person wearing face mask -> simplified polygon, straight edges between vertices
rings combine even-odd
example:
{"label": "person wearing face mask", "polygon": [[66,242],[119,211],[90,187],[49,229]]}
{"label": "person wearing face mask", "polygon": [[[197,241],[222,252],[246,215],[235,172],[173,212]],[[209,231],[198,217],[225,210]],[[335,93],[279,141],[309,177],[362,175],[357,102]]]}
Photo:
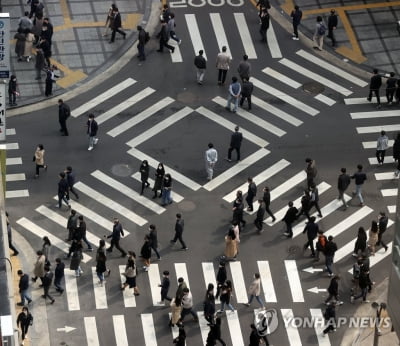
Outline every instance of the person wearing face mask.
{"label": "person wearing face mask", "polygon": [[139,169],[141,176],[141,190],[140,195],[143,195],[144,189],[145,187],[149,187],[151,185],[148,183],[149,173],[149,167],[148,162],[149,161],[145,160],[144,161],[143,160]]}
{"label": "person wearing face mask", "polygon": [[161,163],[159,163],[155,173],[155,180],[153,189],[154,193],[153,199],[155,199],[157,196],[157,192],[160,191],[160,193],[158,197],[161,197],[162,195],[161,190],[162,192],[162,187],[163,179],[165,174],[165,170],[163,164]]}
{"label": "person wearing face mask", "polygon": [[167,174],[165,174],[162,185],[162,206],[166,206],[167,204],[171,204],[173,201],[171,196],[172,186],[172,181],[171,176],[168,172]]}
{"label": "person wearing face mask", "polygon": [[17,106],[16,101],[16,96],[20,94],[18,93],[17,88],[17,79],[15,75],[11,75],[9,83],[8,91],[9,97],[9,105],[12,106]]}

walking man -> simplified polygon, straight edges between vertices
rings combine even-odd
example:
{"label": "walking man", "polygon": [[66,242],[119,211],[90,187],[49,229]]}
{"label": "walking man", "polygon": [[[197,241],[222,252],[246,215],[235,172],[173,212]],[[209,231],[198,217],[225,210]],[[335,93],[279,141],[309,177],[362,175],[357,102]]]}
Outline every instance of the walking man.
{"label": "walking man", "polygon": [[206,68],[206,60],[203,55],[204,53],[204,51],[203,50],[199,50],[199,54],[195,57],[194,62],[195,67],[196,65],[197,71],[197,83],[200,85],[202,85]]}
{"label": "walking man", "polygon": [[68,183],[65,177],[65,173],[60,171],[59,175],[58,190],[58,203],[56,206],[60,209],[62,205],[62,201],[64,201],[68,208],[71,208],[71,205],[69,203],[69,194],[68,192],[69,188]]}
{"label": "walking man", "polygon": [[304,244],[303,249],[303,253],[309,246],[311,250],[311,255],[310,257],[314,258],[315,256],[314,244],[314,240],[317,236],[319,229],[319,227],[317,223],[315,223],[316,218],[313,215],[306,224],[306,225],[303,231],[303,234],[307,233],[307,242]]}
{"label": "walking man", "polygon": [[385,213],[381,211],[379,214],[378,223],[378,229],[379,231],[378,236],[378,240],[376,244],[376,246],[382,245],[384,248],[386,253],[387,249],[388,251],[388,246],[383,242],[382,237],[387,228],[388,222],[388,218]]}
{"label": "walking man", "polygon": [[165,47],[169,49],[173,54],[175,49],[173,46],[172,46],[168,44],[169,36],[168,37],[167,22],[164,20],[162,20],[161,23],[161,27],[160,31],[157,36],[159,39],[159,50],[158,48],[157,52],[163,52],[163,48]]}
{"label": "walking man", "polygon": [[116,32],[117,32],[123,36],[123,40],[124,39],[126,38],[126,34],[125,32],[121,30],[122,24],[121,15],[117,7],[115,7],[113,11],[113,15],[112,26],[112,32],[111,39],[109,42],[109,43],[113,43],[115,40]]}
{"label": "walking man", "polygon": [[162,260],[161,259],[160,255],[157,249],[158,245],[157,233],[156,226],[153,224],[152,223],[149,227],[150,234],[149,232],[150,245],[151,249],[155,252],[158,259],[158,260]]}
{"label": "walking man", "polygon": [[331,279],[330,284],[327,290],[329,295],[325,301],[325,304],[328,305],[330,301],[334,298],[336,302],[340,303],[344,303],[343,302],[339,302],[339,296],[338,281],[340,280],[340,276],[338,275],[336,275]]}
{"label": "walking man", "polygon": [[253,211],[253,201],[256,196],[257,192],[257,188],[256,185],[251,177],[250,176],[247,180],[248,184],[248,190],[246,200],[247,204],[248,202],[248,206],[247,210],[251,212]]}
{"label": "walking man", "polygon": [[61,282],[64,277],[64,273],[65,265],[61,260],[60,258],[56,258],[56,266],[54,276],[54,286],[56,287],[56,291],[60,293],[61,295],[64,291],[64,289],[61,285]]}
{"label": "walking man", "polygon": [[357,167],[358,170],[350,177],[355,180],[356,190],[357,191],[353,192],[353,196],[357,195],[360,201],[360,206],[364,206],[364,201],[362,195],[362,187],[364,183],[367,178],[366,174],[361,170],[363,170],[363,166],[360,164],[358,164]]}
{"label": "walking man", "polygon": [[297,4],[296,6],[295,4],[294,10],[292,10],[291,14],[293,26],[293,32],[292,39],[295,40],[299,40],[298,33],[298,27],[300,24],[302,17],[302,12]]}
{"label": "walking man", "polygon": [[227,72],[229,69],[229,65],[231,61],[231,58],[227,52],[227,50],[226,46],[222,46],[222,52],[221,52],[217,55],[216,66],[218,70],[218,85],[224,85],[226,78]]}
{"label": "walking man", "polygon": [[96,121],[94,119],[94,114],[89,114],[89,118],[87,122],[87,133],[89,137],[89,144],[88,151],[91,151],[98,142],[97,134],[98,130],[98,125]]}
{"label": "walking man", "polygon": [[21,271],[23,270],[18,270],[17,273],[20,279],[19,282],[19,290],[21,301],[16,304],[19,306],[24,306],[25,304],[25,299],[27,299],[29,305],[32,301],[32,299],[29,293],[29,276]]}
{"label": "walking man", "polygon": [[184,227],[184,220],[182,219],[182,215],[179,213],[177,213],[176,216],[175,230],[175,234],[174,238],[170,241],[172,243],[170,244],[175,244],[178,239],[179,241],[182,246],[181,250],[188,250],[188,248],[183,240],[182,235],[183,235]]}
{"label": "walking man", "polygon": [[248,303],[244,305],[250,306],[251,303],[254,297],[255,297],[257,301],[262,309],[264,308],[264,304],[260,296],[261,290],[261,281],[259,272],[254,274],[254,279],[248,290],[249,298]]}
{"label": "walking man", "polygon": [[324,314],[324,318],[326,323],[326,327],[323,331],[323,336],[326,336],[327,333],[336,331],[336,301],[332,301],[328,306]]}
{"label": "walking man", "polygon": [[311,186],[311,190],[310,207],[310,211],[311,209],[314,205],[318,213],[318,217],[322,218],[322,214],[319,205],[319,196],[318,189],[315,183]]}
{"label": "walking man", "polygon": [[76,230],[76,232],[78,235],[77,239],[83,240],[86,244],[88,247],[88,251],[93,251],[93,249],[86,237],[86,229],[87,231],[86,223],[84,220],[83,215],[79,215],[78,220],[78,226]]}
{"label": "walking man", "polygon": [[389,140],[384,130],[382,130],[377,140],[377,145],[376,154],[377,160],[379,165],[383,165],[385,156],[386,149],[389,147]]}
{"label": "walking man", "polygon": [[71,209],[70,214],[67,221],[68,236],[66,240],[67,241],[71,241],[74,237],[74,232],[78,225],[78,215],[77,215],[75,210],[73,209]]}
{"label": "walking man", "polygon": [[65,172],[70,193],[71,192],[75,195],[76,199],[79,199],[79,196],[76,191],[73,187],[75,183],[76,178],[75,177],[75,173],[72,172],[72,168],[71,166],[67,166],[64,172]]}
{"label": "walking man", "polygon": [[262,199],[258,199],[259,207],[257,211],[256,219],[255,219],[254,223],[259,233],[261,233],[263,229],[263,222],[265,214],[265,208],[263,204],[264,204]]}
{"label": "walking man", "polygon": [[338,200],[341,200],[345,209],[346,210],[348,206],[345,200],[344,195],[345,192],[350,184],[350,177],[346,172],[346,168],[341,168],[341,173],[338,178],[338,187],[339,195]]}
{"label": "walking man", "polygon": [[298,209],[295,207],[294,206],[292,201],[291,200],[288,204],[288,209],[282,221],[285,222],[287,230],[287,231],[283,234],[289,238],[292,238],[293,236],[292,225],[297,218]]}
{"label": "walking man", "polygon": [[192,295],[190,292],[189,288],[185,287],[187,288],[183,288],[182,307],[181,318],[181,322],[183,322],[185,317],[187,314],[191,314],[193,317],[194,322],[198,322],[198,318],[197,314],[193,309],[193,300]]}
{"label": "walking man", "polygon": [[220,260],[219,267],[216,277],[217,289],[215,297],[217,300],[220,295],[221,289],[227,278],[227,273],[226,271],[225,262]]}
{"label": "walking man", "polygon": [[314,160],[310,158],[306,158],[305,163],[306,161],[306,169],[305,169],[307,176],[307,186],[308,190],[311,190],[311,187],[315,184],[314,180],[317,174],[316,163],[315,165],[315,160]]}
{"label": "walking man", "polygon": [[377,68],[373,69],[373,74],[370,80],[370,89],[369,94],[367,98],[367,100],[371,102],[373,93],[375,94],[377,101],[377,108],[379,109],[381,108],[380,97],[379,92],[380,94],[380,88],[382,84],[382,78],[379,74]]}
{"label": "walking man", "polygon": [[214,170],[215,165],[218,160],[218,153],[213,144],[209,142],[208,146],[208,150],[206,150],[205,155],[206,170],[207,174],[207,179],[212,181]]}
{"label": "walking man", "polygon": [[119,243],[122,235],[123,237],[124,235],[123,228],[121,224],[118,219],[119,218],[114,218],[113,221],[114,224],[112,234],[107,237],[107,238],[111,238],[111,242],[110,247],[105,251],[110,252],[112,252],[114,245],[121,253],[121,257],[126,257],[127,254],[125,250],[121,248]]}
{"label": "walking man", "polygon": [[60,131],[62,136],[67,136],[69,135],[68,130],[66,125],[66,121],[70,115],[70,107],[65,103],[64,103],[62,99],[59,99],[58,102],[59,111],[59,115]]}
{"label": "walking man", "polygon": [[239,64],[237,71],[242,81],[243,82],[246,77],[247,81],[250,77],[251,69],[251,65],[248,61],[248,56],[245,54],[243,57],[243,59]]}
{"label": "walking man", "polygon": [[387,80],[386,85],[386,93],[387,101],[389,105],[392,105],[393,100],[396,90],[397,77],[396,79],[395,77],[395,73],[391,71],[390,76]]}
{"label": "walking man", "polygon": [[48,298],[51,300],[51,304],[54,304],[55,300],[53,298],[49,293],[49,290],[53,280],[53,274],[51,271],[49,266],[45,266],[45,274],[43,278],[43,287],[44,293],[42,296],[44,299]]}
{"label": "walking man", "polygon": [[170,300],[172,300],[168,295],[169,288],[170,286],[169,271],[165,270],[164,272],[163,270],[163,278],[161,283],[162,284],[158,286],[161,287],[161,299],[159,303],[160,305],[163,304],[164,304],[164,300],[172,301]]}
{"label": "walking man", "polygon": [[325,261],[326,267],[328,272],[328,276],[330,277],[334,276],[334,274],[332,270],[332,267],[334,259],[334,255],[338,248],[335,242],[333,242],[333,236],[330,235],[326,244],[324,249]]}
{"label": "walking man", "polygon": [[236,126],[234,131],[231,136],[230,146],[228,150],[228,156],[227,161],[229,162],[233,161],[231,159],[232,151],[235,150],[237,154],[237,161],[240,161],[240,156],[241,158],[240,151],[241,145],[243,138],[243,136],[241,132],[239,132],[239,126]]}
{"label": "walking man", "polygon": [[[229,87],[229,93],[227,101],[227,104],[225,108],[229,111],[231,111],[234,113],[236,113],[238,107],[239,99],[241,92],[241,86],[236,76],[232,77],[232,82]],[[231,105],[232,101],[234,105],[233,110],[231,110]]]}
{"label": "walking man", "polygon": [[338,23],[338,17],[336,14],[335,8],[330,11],[330,15],[328,18],[328,35],[327,37],[331,39],[332,43],[332,47],[335,47],[336,45],[336,41],[334,33],[334,30],[336,30]]}
{"label": "walking man", "polygon": [[138,52],[138,57],[140,61],[144,61],[146,58],[144,49],[145,47],[145,45],[150,38],[144,29],[143,29],[141,25],[137,26],[138,36],[138,46],[137,44]]}
{"label": "walking man", "polygon": [[265,186],[263,190],[263,200],[265,208],[265,210],[272,218],[272,222],[275,222],[276,218],[275,217],[270,209],[271,198],[270,193],[269,187]]}
{"label": "walking man", "polygon": [[251,101],[251,97],[253,90],[254,87],[252,82],[250,82],[248,78],[244,78],[243,81],[241,91],[240,107],[242,107],[244,103],[244,102],[247,98],[248,106],[248,110],[251,110],[252,106]]}

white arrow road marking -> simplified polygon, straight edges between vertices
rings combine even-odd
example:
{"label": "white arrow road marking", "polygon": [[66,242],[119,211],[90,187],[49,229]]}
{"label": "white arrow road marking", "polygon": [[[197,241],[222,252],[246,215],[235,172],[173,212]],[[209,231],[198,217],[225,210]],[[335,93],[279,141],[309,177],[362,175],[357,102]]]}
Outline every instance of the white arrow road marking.
{"label": "white arrow road marking", "polygon": [[315,272],[320,272],[324,270],[321,268],[320,268],[309,267],[302,270],[305,272],[311,273],[313,274]]}
{"label": "white arrow road marking", "polygon": [[68,333],[76,329],[75,327],[66,326],[62,328],[57,328],[57,331],[60,332],[64,331],[64,332]]}
{"label": "white arrow road marking", "polygon": [[318,294],[320,292],[325,292],[328,290],[326,289],[321,289],[317,287],[314,287],[306,290],[309,292]]}

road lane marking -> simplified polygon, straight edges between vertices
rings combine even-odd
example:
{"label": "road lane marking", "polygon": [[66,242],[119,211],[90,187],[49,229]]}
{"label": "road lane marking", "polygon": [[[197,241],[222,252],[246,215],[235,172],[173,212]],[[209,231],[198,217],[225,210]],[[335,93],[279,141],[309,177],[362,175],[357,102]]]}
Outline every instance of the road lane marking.
{"label": "road lane marking", "polygon": [[244,281],[242,267],[240,262],[238,261],[234,261],[236,262],[230,262],[229,265],[232,279],[233,283],[233,293],[236,298],[237,303],[239,304],[248,302],[248,298],[245,283]]}
{"label": "road lane marking", "polygon": [[360,127],[356,127],[357,132],[358,134],[375,133],[379,133],[383,130],[387,132],[395,132],[400,131],[400,124],[393,124],[391,125],[374,126]]}
{"label": "road lane marking", "polygon": [[370,104],[371,102],[372,101],[368,101],[366,97],[361,97],[363,98],[345,98],[344,101],[346,105],[353,105],[366,104]]}
{"label": "road lane marking", "polygon": [[323,335],[323,331],[325,327],[325,320],[321,309],[310,309],[310,313],[313,321],[315,321],[314,324],[315,333],[317,337],[318,345],[321,346],[330,346],[331,344],[329,338],[329,334]]}
{"label": "road lane marking", "polygon": [[[134,307],[136,307],[136,299],[134,294],[133,293],[133,289],[129,288],[129,284],[122,292],[123,295],[124,305],[125,308]],[[126,282],[126,278],[124,274],[125,272],[125,265],[119,265],[119,270],[121,283],[121,287]]]}
{"label": "road lane marking", "polygon": [[230,334],[232,343],[232,346],[244,346],[243,337],[239,321],[238,315],[236,310],[233,312],[227,310],[225,313],[226,313],[226,317]]}
{"label": "road lane marking", "polygon": [[[362,142],[363,148],[366,149],[376,149],[377,145],[377,141],[364,141],[366,142]],[[394,140],[389,140],[388,142],[388,146],[391,147],[393,146],[394,142]]]}
{"label": "road lane marking", "polygon": [[149,268],[148,273],[149,282],[151,293],[152,298],[153,306],[164,306],[164,302],[163,304],[157,304],[160,302],[161,298],[161,288],[158,286],[161,285],[159,267],[157,263],[152,263]]}
{"label": "road lane marking", "polygon": [[14,158],[6,158],[6,165],[9,166],[14,165],[18,165],[22,164],[22,158],[20,157],[16,157]]}
{"label": "road lane marking", "polygon": [[86,335],[86,339],[88,346],[100,346],[100,345],[98,337],[96,321],[95,317],[84,317],[84,323]]}
{"label": "road lane marking", "polygon": [[151,313],[147,313],[145,314],[141,314],[142,327],[144,336],[145,344],[147,346],[157,346],[157,340],[156,336],[154,323],[152,314]]}
{"label": "road lane marking", "polygon": [[249,30],[245,17],[244,13],[234,13],[234,16],[239,33],[244,49],[245,54],[248,55],[249,60],[250,59],[257,59],[257,55],[253,44],[252,37]]}
{"label": "road lane marking", "polygon": [[277,299],[275,291],[271,273],[269,263],[268,261],[257,261],[258,268],[265,297],[265,302],[268,303],[277,303]]}
{"label": "road lane marking", "polygon": [[[208,288],[208,284],[212,283],[213,284],[215,289],[217,289],[217,285],[215,273],[214,268],[214,266],[212,262],[202,262],[202,267],[204,279],[206,285],[206,289]],[[220,301],[219,299],[215,299],[215,303],[219,305]]]}
{"label": "road lane marking", "polygon": [[183,278],[189,289],[191,288],[190,284],[189,283],[186,266],[186,263],[174,263],[175,270],[177,279],[182,278]]}
{"label": "road lane marking", "polygon": [[17,173],[15,174],[6,174],[6,182],[19,181],[27,180],[26,179],[25,173]]}
{"label": "road lane marking", "polygon": [[191,41],[193,45],[195,55],[198,55],[199,50],[203,50],[203,56],[207,61],[206,53],[201,37],[199,29],[196,18],[194,14],[185,14],[185,18],[187,26]]}
{"label": "road lane marking", "polygon": [[211,13],[209,14],[211,22],[215,35],[216,40],[217,40],[218,47],[222,52],[222,48],[224,45],[227,49],[226,53],[230,56],[231,56],[230,49],[228,43],[228,42],[222,22],[221,17],[219,13]]}
{"label": "road lane marking", "polygon": [[396,188],[392,189],[381,189],[381,193],[383,197],[388,197],[397,196],[398,193],[398,189]]}
{"label": "road lane marking", "polygon": [[292,297],[293,302],[304,302],[304,298],[299,275],[296,262],[295,260],[284,260],[287,275]]}
{"label": "road lane marking", "polygon": [[294,317],[293,310],[291,309],[281,309],[280,312],[281,310],[282,319],[284,320],[284,324],[288,338],[289,344],[291,346],[301,346],[302,344],[298,329],[295,323],[294,322]]}
{"label": "road lane marking", "polygon": [[7,128],[6,131],[6,136],[8,136],[15,135],[16,133],[16,132],[15,128]]}
{"label": "road lane marking", "polygon": [[68,310],[71,311],[75,311],[80,310],[79,296],[78,292],[77,281],[75,275],[75,271],[67,270],[65,272],[65,289],[67,298]]}
{"label": "road lane marking", "polygon": [[98,283],[99,279],[96,272],[96,267],[91,267],[92,273],[92,280],[94,292],[94,294],[96,309],[107,309],[108,307],[106,294],[105,285],[106,284],[104,281],[103,286],[102,286]]}
{"label": "road lane marking", "polygon": [[273,28],[272,21],[270,21],[269,27],[267,31],[267,44],[271,54],[272,59],[273,58],[282,58],[282,55],[277,38],[275,32]]}
{"label": "road lane marking", "polygon": [[210,331],[210,327],[208,326],[209,322],[204,318],[204,311],[198,311],[197,314],[199,319],[199,323],[203,345],[206,345],[207,340],[209,331]]}
{"label": "road lane marking", "polygon": [[285,75],[269,67],[262,69],[262,72],[287,85],[292,88],[297,89],[301,87],[302,85],[303,84],[299,83],[293,79],[288,77]]}
{"label": "road lane marking", "polygon": [[[386,155],[385,160],[383,164],[390,164],[388,163],[392,164],[396,162],[395,161],[393,157],[391,156],[387,156]],[[372,165],[378,165],[378,161],[376,157],[371,157],[373,158],[368,158],[369,164]]]}
{"label": "road lane marking", "polygon": [[351,118],[354,119],[372,119],[377,118],[396,117],[400,117],[400,110],[391,110],[387,111],[380,111],[360,112],[356,112],[350,113]]}
{"label": "road lane marking", "polygon": [[173,46],[174,48],[174,52],[170,51],[169,52],[173,63],[183,62],[183,60],[179,45],[179,43],[174,40],[171,37],[168,42],[168,44]]}
{"label": "road lane marking", "polygon": [[124,315],[113,315],[113,323],[116,346],[124,346],[129,345],[126,331],[126,327],[124,317]]}
{"label": "road lane marking", "polygon": [[399,179],[399,176],[396,176],[392,170],[391,172],[379,173],[375,173],[375,179],[378,180],[392,180]]}
{"label": "road lane marking", "polygon": [[23,189],[21,190],[8,190],[7,189],[5,198],[16,198],[25,197],[29,197],[29,191],[27,189]]}
{"label": "road lane marking", "polygon": [[331,106],[336,103],[336,101],[322,94],[319,94],[314,97],[314,98],[319,101],[329,106]]}

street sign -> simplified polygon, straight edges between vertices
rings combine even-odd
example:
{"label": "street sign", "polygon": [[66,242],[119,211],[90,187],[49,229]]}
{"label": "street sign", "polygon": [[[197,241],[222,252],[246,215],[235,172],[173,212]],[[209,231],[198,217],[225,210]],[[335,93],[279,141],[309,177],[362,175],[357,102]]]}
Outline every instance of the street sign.
{"label": "street sign", "polygon": [[9,13],[0,13],[0,78],[4,78],[8,79],[10,75],[10,21],[10,17]]}

